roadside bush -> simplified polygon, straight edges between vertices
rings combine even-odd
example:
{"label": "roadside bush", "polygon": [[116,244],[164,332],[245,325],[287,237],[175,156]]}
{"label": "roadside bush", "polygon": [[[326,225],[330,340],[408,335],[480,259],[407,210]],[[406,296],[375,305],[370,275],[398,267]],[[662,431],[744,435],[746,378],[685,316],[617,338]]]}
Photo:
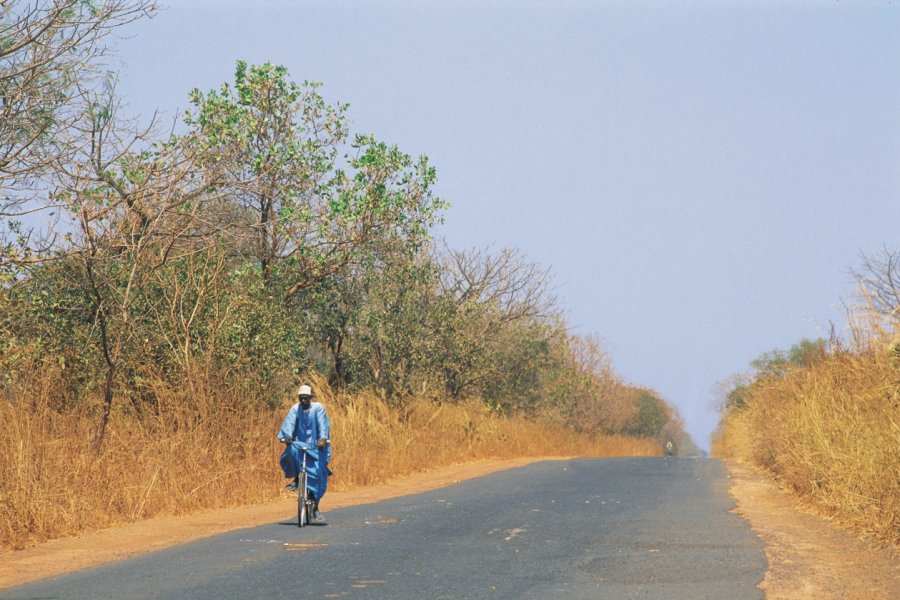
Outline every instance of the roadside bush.
{"label": "roadside bush", "polygon": [[713,453],[719,456],[733,457],[762,466],[795,492],[844,524],[869,533],[882,543],[900,543],[900,384],[900,364],[892,353],[875,347],[857,352],[836,351],[804,367],[796,366],[773,376],[757,379],[743,391],[744,405],[728,409],[713,440]]}

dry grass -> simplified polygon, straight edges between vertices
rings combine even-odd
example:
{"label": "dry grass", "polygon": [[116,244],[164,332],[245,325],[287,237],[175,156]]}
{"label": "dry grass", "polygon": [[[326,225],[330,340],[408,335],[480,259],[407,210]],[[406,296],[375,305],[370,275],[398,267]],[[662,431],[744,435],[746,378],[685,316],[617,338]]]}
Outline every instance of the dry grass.
{"label": "dry grass", "polygon": [[[139,416],[120,409],[114,414],[107,440],[98,456],[90,445],[96,421],[90,406],[77,413],[62,414],[52,408],[51,394],[39,392],[12,402],[0,400],[0,419],[4,424],[4,435],[0,439],[0,549],[22,548],[49,539],[62,537],[162,514],[180,514],[201,509],[262,502],[278,497],[284,482],[277,461],[282,446],[274,438],[289,402],[275,412],[252,407],[252,403],[220,396],[216,391],[195,388],[193,392],[159,393],[160,405],[153,415]],[[572,455],[603,456],[659,454],[659,448],[650,441],[625,438],[591,438],[517,418],[502,418],[489,413],[477,403],[453,406],[419,402],[402,411],[392,410],[375,396],[339,396],[321,384],[316,386],[332,420],[334,453],[332,489],[346,490],[434,467],[492,457]]]}
{"label": "dry grass", "polygon": [[771,377],[754,384],[747,408],[726,415],[712,449],[716,455],[733,457],[765,467],[791,489],[846,526],[871,535],[880,543],[900,544],[900,363],[897,356],[883,351],[869,350],[861,353],[839,352],[807,368],[793,370],[784,377]]}

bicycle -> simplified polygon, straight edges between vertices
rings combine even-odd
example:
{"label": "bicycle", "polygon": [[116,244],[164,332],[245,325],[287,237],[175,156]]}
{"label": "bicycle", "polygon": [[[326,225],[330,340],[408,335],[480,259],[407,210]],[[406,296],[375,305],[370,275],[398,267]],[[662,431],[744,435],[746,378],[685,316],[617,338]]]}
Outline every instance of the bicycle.
{"label": "bicycle", "polygon": [[[298,517],[298,527],[303,527],[310,524],[311,519],[316,516],[316,503],[312,496],[311,492],[308,488],[307,459],[307,449],[303,446],[300,463],[301,467],[298,473],[297,479]],[[285,443],[290,444],[292,440],[280,440]]]}

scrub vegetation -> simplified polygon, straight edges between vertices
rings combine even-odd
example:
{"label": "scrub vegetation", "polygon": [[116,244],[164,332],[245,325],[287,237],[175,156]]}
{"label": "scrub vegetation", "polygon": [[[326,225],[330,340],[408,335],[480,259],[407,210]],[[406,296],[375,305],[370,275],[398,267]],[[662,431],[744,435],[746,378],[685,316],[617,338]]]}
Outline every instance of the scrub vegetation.
{"label": "scrub vegetation", "polygon": [[237,64],[233,82],[189,95],[190,107],[169,134],[127,120],[103,64],[107,34],[153,11],[154,2],[49,0],[0,6],[0,86],[4,99],[0,133],[0,417],[0,546],[9,548],[147,516],[266,500],[282,488],[274,434],[299,381],[312,381],[332,420],[337,489],[377,482],[391,475],[489,456],[654,454],[665,441],[689,445],[677,413],[653,391],[628,384],[616,375],[598,338],[572,335],[553,294],[551,272],[514,249],[453,249],[430,235],[449,205],[433,193],[437,173],[424,156],[415,157],[368,134],[351,133],[346,104],[328,102],[314,83],[294,83],[283,66]]}
{"label": "scrub vegetation", "polygon": [[865,260],[865,269],[857,275],[865,307],[854,312],[852,341],[845,344],[832,335],[832,340],[804,340],[787,352],[769,352],[753,363],[754,374],[739,379],[725,398],[721,423],[712,443],[714,455],[732,457],[764,467],[783,484],[836,521],[870,536],[876,543],[900,545],[900,356],[899,317],[900,313],[899,254],[885,251],[882,258]]}

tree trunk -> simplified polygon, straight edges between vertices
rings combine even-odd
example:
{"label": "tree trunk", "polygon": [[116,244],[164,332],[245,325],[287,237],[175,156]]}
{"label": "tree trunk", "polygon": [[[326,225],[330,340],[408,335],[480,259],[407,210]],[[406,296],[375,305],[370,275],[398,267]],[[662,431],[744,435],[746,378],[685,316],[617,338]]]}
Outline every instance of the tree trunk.
{"label": "tree trunk", "polygon": [[111,412],[111,408],[113,399],[114,385],[115,365],[109,363],[103,389],[103,409],[99,428],[95,442],[95,450],[98,454],[102,447],[104,441]]}

